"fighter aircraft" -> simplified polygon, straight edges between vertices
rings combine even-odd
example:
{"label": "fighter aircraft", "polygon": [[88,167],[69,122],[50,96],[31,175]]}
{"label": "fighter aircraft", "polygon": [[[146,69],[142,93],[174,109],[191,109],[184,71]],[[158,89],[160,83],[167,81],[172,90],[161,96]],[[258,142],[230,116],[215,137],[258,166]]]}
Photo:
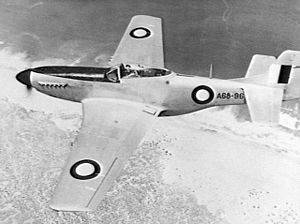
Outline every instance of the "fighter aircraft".
{"label": "fighter aircraft", "polygon": [[144,15],[137,15],[132,18],[111,60],[111,67],[88,67],[50,66],[30,68],[21,72],[16,76],[17,80],[26,85],[48,95],[72,101],[81,102],[83,109],[83,117],[82,126],[74,144],[50,205],[54,210],[73,211],[90,211],[95,209],[120,173],[130,155],[134,152],[136,148],[157,117],[172,116],[189,113],[211,107],[217,106],[247,104],[253,121],[258,122],[274,123],[278,121],[282,101],[299,98],[300,66],[300,52],[294,51],[284,51],[277,60],[274,56],[260,55],[254,55],[247,72],[245,78],[225,80],[176,73],[164,67],[162,32],[161,19]]}

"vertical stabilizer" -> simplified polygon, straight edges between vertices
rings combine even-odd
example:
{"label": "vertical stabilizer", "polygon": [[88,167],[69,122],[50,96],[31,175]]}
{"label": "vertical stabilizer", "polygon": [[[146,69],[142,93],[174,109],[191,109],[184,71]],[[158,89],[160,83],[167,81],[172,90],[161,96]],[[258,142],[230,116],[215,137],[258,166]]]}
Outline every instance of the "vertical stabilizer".
{"label": "vertical stabilizer", "polygon": [[296,51],[289,50],[285,51],[278,57],[277,62],[286,66],[286,67],[290,66],[290,72],[289,77],[286,77],[286,80],[283,81],[285,81],[287,85],[286,90],[284,96],[284,100],[289,100],[293,99],[300,98],[300,51]]}
{"label": "vertical stabilizer", "polygon": [[279,64],[294,65],[300,65],[300,51],[287,50],[283,52],[282,52],[278,58],[277,61]]}

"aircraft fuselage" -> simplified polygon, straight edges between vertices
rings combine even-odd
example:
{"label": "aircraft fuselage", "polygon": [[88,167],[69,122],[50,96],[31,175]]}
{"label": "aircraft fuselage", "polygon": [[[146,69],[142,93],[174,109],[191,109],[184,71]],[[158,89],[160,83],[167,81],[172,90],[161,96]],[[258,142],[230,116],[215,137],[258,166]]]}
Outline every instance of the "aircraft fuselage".
{"label": "aircraft fuselage", "polygon": [[179,74],[172,72],[167,75],[156,77],[130,78],[121,78],[116,82],[109,82],[105,77],[110,68],[69,67],[63,67],[42,67],[25,70],[17,75],[18,79],[22,82],[27,74],[27,83],[23,83],[30,86],[43,93],[51,96],[71,101],[80,102],[87,98],[113,98],[126,100],[143,103],[147,105],[157,106],[164,109],[160,116],[170,116],[188,113],[214,106],[227,105],[245,104],[245,100],[244,91],[239,82],[229,80],[211,79],[203,77],[194,76]]}

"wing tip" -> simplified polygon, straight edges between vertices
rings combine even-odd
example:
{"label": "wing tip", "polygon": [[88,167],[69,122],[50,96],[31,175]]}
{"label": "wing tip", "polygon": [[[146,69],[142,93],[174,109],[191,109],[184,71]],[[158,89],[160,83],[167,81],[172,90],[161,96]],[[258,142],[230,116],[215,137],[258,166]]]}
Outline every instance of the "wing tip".
{"label": "wing tip", "polygon": [[51,202],[49,205],[50,208],[56,211],[62,211],[69,212],[82,211],[89,212],[94,210],[88,207],[79,206],[67,204],[60,204]]}
{"label": "wing tip", "polygon": [[141,15],[136,15],[132,17],[132,20],[137,19],[150,19],[163,20],[159,17],[158,17],[147,15],[139,14]]}

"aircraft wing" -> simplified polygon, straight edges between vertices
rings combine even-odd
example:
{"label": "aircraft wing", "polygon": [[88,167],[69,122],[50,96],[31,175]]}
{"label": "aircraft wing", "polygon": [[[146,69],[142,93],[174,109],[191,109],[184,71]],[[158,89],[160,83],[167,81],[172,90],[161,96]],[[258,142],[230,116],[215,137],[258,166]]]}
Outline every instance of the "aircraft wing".
{"label": "aircraft wing", "polygon": [[120,173],[125,163],[129,157],[135,150],[149,128],[150,128],[159,112],[159,109],[145,106],[145,105],[122,100],[92,98],[94,99],[87,99],[82,102],[83,106],[83,121],[80,133],[74,143],[73,148],[61,176],[53,198],[49,206],[55,210],[72,211],[89,211],[95,209]]}
{"label": "aircraft wing", "polygon": [[127,63],[139,64],[151,67],[159,67],[163,68],[164,66],[163,44],[162,37],[162,30],[161,19],[156,17],[149,16],[143,15],[137,15],[132,18],[114,54],[110,63],[112,65],[122,63],[126,64]]}

